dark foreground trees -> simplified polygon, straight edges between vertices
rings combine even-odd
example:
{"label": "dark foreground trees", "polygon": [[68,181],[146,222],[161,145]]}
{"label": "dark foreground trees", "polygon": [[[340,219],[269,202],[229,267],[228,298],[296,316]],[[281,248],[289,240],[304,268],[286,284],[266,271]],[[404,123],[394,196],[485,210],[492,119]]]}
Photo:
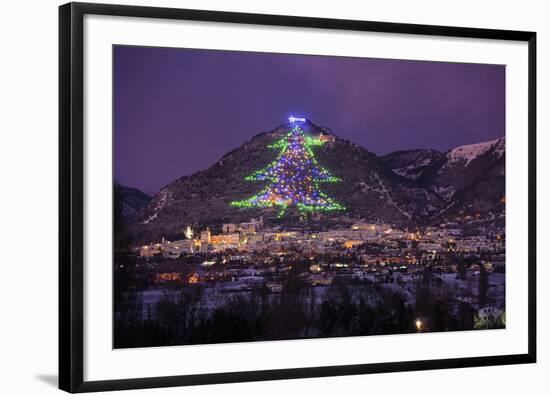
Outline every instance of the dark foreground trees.
{"label": "dark foreground trees", "polygon": [[324,293],[321,300],[314,288],[300,282],[298,278],[289,277],[281,294],[272,294],[264,287],[249,292],[223,296],[225,301],[215,307],[209,306],[200,286],[184,288],[167,294],[150,307],[145,307],[137,291],[127,291],[116,306],[114,334],[115,348],[235,342],[323,337],[355,336],[412,333],[418,330],[415,324],[418,318],[422,320],[422,331],[473,330],[475,310],[468,304],[432,294],[429,286],[418,284],[416,303],[408,303],[402,295],[376,284],[349,286],[337,283]]}

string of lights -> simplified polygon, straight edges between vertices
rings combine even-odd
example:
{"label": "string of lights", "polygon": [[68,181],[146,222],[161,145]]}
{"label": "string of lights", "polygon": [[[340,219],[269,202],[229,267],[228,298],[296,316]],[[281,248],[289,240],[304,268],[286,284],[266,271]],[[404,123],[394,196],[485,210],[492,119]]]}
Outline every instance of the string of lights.
{"label": "string of lights", "polygon": [[289,206],[294,206],[301,212],[345,210],[345,208],[321,191],[319,187],[320,183],[337,182],[341,179],[334,176],[317,162],[312,147],[319,146],[325,143],[320,139],[305,135],[299,125],[295,125],[284,137],[267,147],[280,150],[277,158],[267,166],[253,173],[244,179],[248,181],[267,181],[268,185],[258,193],[247,199],[231,202],[232,206],[240,208],[258,208],[279,207],[278,217],[282,217]]}

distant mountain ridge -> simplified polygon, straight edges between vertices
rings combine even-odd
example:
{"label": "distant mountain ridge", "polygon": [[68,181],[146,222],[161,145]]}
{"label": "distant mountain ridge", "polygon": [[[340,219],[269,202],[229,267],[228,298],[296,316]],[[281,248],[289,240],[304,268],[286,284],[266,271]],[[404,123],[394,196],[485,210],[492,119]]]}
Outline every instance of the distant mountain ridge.
{"label": "distant mountain ridge", "polygon": [[412,180],[416,180],[435,162],[441,159],[445,155],[437,150],[429,149],[414,149],[416,150],[397,151],[381,157],[381,158],[396,174]]}
{"label": "distant mountain ridge", "polygon": [[152,198],[151,196],[137,189],[117,184],[114,186],[115,192],[115,206],[120,212],[121,217],[125,220],[129,222],[135,221],[143,209],[148,205]]}
{"label": "distant mountain ridge", "polygon": [[[419,225],[441,221],[452,216],[467,213],[485,213],[504,210],[504,186],[505,142],[504,138],[489,142],[457,147],[445,153],[429,149],[423,150],[399,151],[380,157],[364,148],[337,136],[329,129],[307,120],[303,125],[305,133],[315,136],[322,136],[326,143],[314,149],[318,162],[343,180],[333,184],[322,184],[321,189],[346,207],[345,211],[313,217],[310,222],[345,226],[354,221],[360,220],[389,223],[401,227]],[[292,124],[284,124],[269,132],[260,133],[239,147],[226,154],[217,162],[208,168],[178,179],[162,188],[139,213],[130,228],[135,240],[146,240],[180,233],[186,225],[215,226],[222,223],[246,221],[253,217],[263,215],[267,223],[284,226],[292,223],[274,219],[276,211],[268,209],[240,209],[229,206],[231,201],[243,199],[259,191],[264,183],[245,181],[246,176],[268,164],[276,157],[277,151],[267,147],[291,130]]]}
{"label": "distant mountain ridge", "polygon": [[419,184],[441,196],[446,203],[445,212],[447,216],[454,215],[464,210],[475,212],[499,211],[504,209],[505,187],[505,138],[504,137],[491,141],[457,147],[447,152],[443,158],[438,161],[418,179]]}

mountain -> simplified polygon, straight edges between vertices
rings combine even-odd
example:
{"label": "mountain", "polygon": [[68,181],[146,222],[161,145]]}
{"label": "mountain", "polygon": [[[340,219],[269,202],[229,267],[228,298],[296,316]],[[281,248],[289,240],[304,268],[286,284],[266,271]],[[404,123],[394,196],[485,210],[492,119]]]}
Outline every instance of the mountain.
{"label": "mountain", "polygon": [[125,221],[130,222],[136,220],[141,211],[148,205],[152,198],[151,196],[135,188],[120,185],[115,183],[114,190],[115,207]]}
{"label": "mountain", "polygon": [[261,215],[270,226],[290,226],[298,224],[321,227],[348,226],[354,221],[361,220],[389,223],[399,227],[416,226],[441,221],[454,215],[461,215],[468,210],[487,212],[496,209],[504,194],[504,139],[476,145],[459,147],[444,153],[433,150],[400,151],[381,157],[349,141],[340,138],[329,129],[315,124],[308,120],[301,125],[305,133],[325,140],[325,144],[313,148],[317,161],[342,181],[319,184],[322,190],[344,206],[347,210],[311,216],[304,222],[290,210],[279,220],[275,209],[240,209],[229,205],[233,201],[245,199],[260,191],[265,184],[253,181],[245,181],[245,177],[269,164],[277,157],[278,150],[267,147],[288,133],[294,124],[285,124],[271,131],[261,133],[225,155],[209,168],[178,179],[162,188],[140,212],[136,219],[127,229],[134,243],[159,239],[164,236],[170,239],[180,237],[183,229],[188,225],[217,227],[224,223],[244,222]]}
{"label": "mountain", "polygon": [[397,151],[381,157],[381,160],[385,162],[392,170],[395,173],[399,175],[412,180],[416,180],[432,165],[444,156],[441,152],[430,149],[414,149],[416,150]]}
{"label": "mountain", "polygon": [[490,141],[457,147],[449,151],[422,174],[417,181],[422,186],[439,195],[447,203],[442,214],[444,218],[463,213],[471,214],[492,211],[500,211],[504,210],[505,190],[505,137]]}

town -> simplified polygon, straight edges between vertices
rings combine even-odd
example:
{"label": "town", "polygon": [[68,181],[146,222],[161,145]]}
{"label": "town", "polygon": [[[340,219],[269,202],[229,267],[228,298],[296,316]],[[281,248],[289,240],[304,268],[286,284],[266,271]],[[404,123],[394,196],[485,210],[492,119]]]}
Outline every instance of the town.
{"label": "town", "polygon": [[[442,330],[434,326],[431,310],[419,317],[421,298],[429,298],[432,303],[448,303],[451,315],[456,313],[459,305],[467,306],[470,312],[465,329],[502,327],[505,319],[505,237],[501,229],[484,225],[487,219],[470,216],[459,222],[447,222],[435,227],[411,230],[397,228],[381,223],[357,222],[349,227],[318,231],[303,229],[282,229],[265,226],[263,218],[255,218],[243,223],[226,223],[214,229],[185,227],[180,240],[163,240],[135,248],[130,254],[133,258],[131,280],[141,299],[142,314],[149,317],[158,313],[158,306],[183,292],[191,292],[197,295],[194,306],[207,314],[222,308],[232,296],[242,297],[263,292],[269,300],[279,299],[288,292],[290,279],[300,283],[299,297],[318,315],[323,303],[335,298],[334,290],[346,287],[352,301],[357,301],[364,297],[377,299],[385,291],[399,295],[404,305],[416,307],[412,329],[418,331]],[[115,266],[115,276],[126,271],[124,259]]]}

